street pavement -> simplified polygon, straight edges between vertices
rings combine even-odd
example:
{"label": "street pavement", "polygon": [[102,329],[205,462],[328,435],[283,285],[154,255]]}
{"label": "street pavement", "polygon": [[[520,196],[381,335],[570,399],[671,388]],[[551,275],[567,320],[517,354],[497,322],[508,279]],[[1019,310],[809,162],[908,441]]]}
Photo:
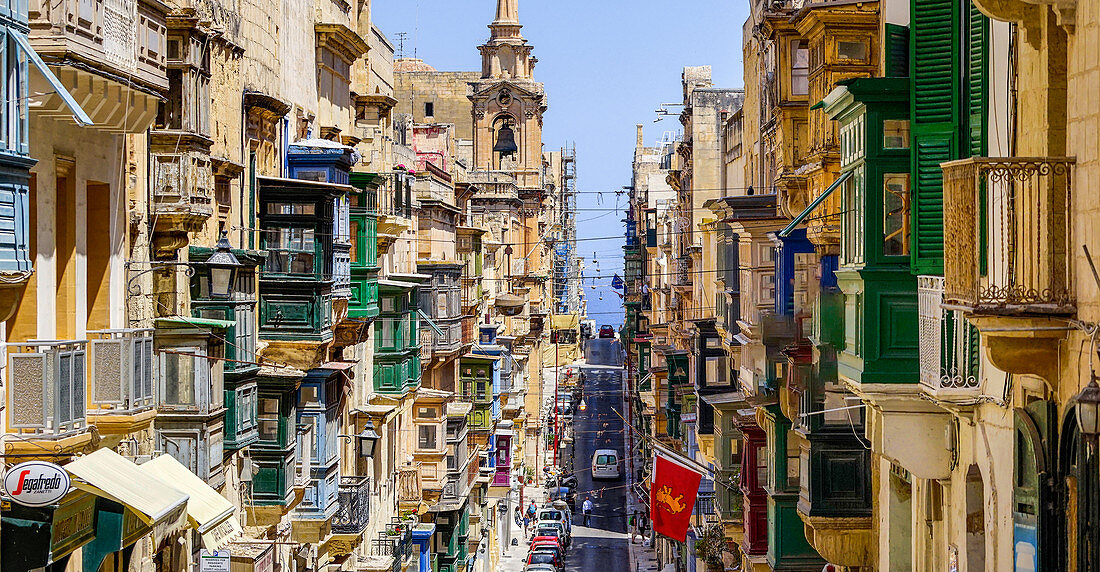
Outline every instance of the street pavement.
{"label": "street pavement", "polygon": [[[564,466],[571,464],[578,480],[578,492],[574,512],[573,543],[565,558],[566,572],[634,572],[653,570],[656,562],[651,557],[652,550],[639,543],[631,546],[627,526],[627,496],[629,481],[624,462],[622,479],[593,481],[590,469],[592,456],[596,449],[608,448],[618,450],[621,458],[625,453],[623,407],[624,373],[622,367],[622,352],[620,343],[614,339],[596,339],[586,342],[586,364],[581,364],[584,382],[582,394],[586,405],[585,411],[576,411],[573,418],[573,447],[571,459],[561,459]],[[501,561],[500,572],[521,572],[527,553],[527,542],[521,539],[518,546],[507,548]],[[541,482],[524,488],[524,499],[534,499],[540,507],[545,502],[545,491]],[[586,497],[591,497],[594,507],[590,528],[582,525],[581,505]],[[513,536],[523,539],[522,528],[514,525]],[[552,385],[547,388],[548,394],[554,394]]]}

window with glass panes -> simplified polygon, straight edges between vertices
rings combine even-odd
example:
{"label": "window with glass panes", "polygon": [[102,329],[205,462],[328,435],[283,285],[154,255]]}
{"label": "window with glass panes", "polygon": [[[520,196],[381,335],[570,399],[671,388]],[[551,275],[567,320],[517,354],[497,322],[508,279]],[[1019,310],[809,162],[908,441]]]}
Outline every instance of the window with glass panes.
{"label": "window with glass panes", "polygon": [[192,346],[173,347],[159,353],[160,364],[160,402],[165,405],[188,406],[202,406],[208,398],[211,385],[210,367],[203,348]]}
{"label": "window with glass panes", "polygon": [[424,450],[436,450],[438,447],[438,425],[423,425],[418,425],[418,448]]}
{"label": "window with glass panes", "polygon": [[272,397],[260,397],[258,401],[258,417],[259,439],[270,443],[277,444],[281,441],[279,432],[280,416],[280,399]]}
{"label": "window with glass panes", "polygon": [[0,87],[4,105],[0,106],[0,148],[12,153],[25,154],[29,153],[28,136],[28,100],[26,96],[28,83],[28,65],[26,57],[8,34],[17,32],[4,28],[0,35],[0,68],[5,71],[4,81],[0,82]]}
{"label": "window with glass panes", "polygon": [[909,173],[888,173],[883,175],[883,256],[909,256],[910,228]]}
{"label": "window with glass panes", "polygon": [[318,254],[318,245],[315,239],[315,232],[313,228],[291,227],[274,227],[266,230],[263,234],[265,240],[264,248],[269,252],[265,269],[268,273],[297,275],[308,274],[318,274],[320,270],[320,258]]}

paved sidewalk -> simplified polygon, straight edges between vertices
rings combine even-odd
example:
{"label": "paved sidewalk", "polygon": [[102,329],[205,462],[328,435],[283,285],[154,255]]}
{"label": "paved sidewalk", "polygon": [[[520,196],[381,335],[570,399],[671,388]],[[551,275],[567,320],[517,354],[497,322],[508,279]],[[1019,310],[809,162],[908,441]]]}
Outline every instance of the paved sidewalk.
{"label": "paved sidewalk", "polygon": [[[515,524],[514,515],[509,515],[508,520],[510,524],[512,538],[517,539],[515,545],[505,547],[501,558],[498,572],[522,572],[529,547],[523,526]],[[524,486],[523,495],[525,506],[520,508],[524,512],[533,499],[540,509],[544,506],[546,498],[545,490],[536,484]]]}

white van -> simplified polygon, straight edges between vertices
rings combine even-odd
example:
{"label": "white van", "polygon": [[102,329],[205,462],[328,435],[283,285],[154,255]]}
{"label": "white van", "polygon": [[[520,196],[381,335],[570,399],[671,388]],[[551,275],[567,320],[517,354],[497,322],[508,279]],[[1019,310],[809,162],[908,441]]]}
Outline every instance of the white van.
{"label": "white van", "polygon": [[595,451],[592,460],[591,470],[593,479],[617,479],[621,478],[621,474],[619,464],[619,456],[617,451],[610,449],[600,449]]}

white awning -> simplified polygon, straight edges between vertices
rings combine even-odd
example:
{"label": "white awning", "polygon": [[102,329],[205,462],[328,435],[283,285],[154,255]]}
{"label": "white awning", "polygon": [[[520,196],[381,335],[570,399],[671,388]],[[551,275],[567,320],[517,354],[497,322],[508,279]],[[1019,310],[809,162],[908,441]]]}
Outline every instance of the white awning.
{"label": "white awning", "polygon": [[73,114],[74,121],[81,126],[90,126],[94,124],[92,120],[63,84],[43,61],[30,44],[29,39],[21,32],[8,28],[8,35],[13,38],[18,46],[24,53],[33,66],[38,70]]}
{"label": "white awning", "polygon": [[167,537],[183,530],[187,524],[187,507],[188,495],[158,478],[144,472],[135,464],[109,449],[100,449],[90,454],[79,458],[63,467],[74,477],[73,485],[77,488],[125,505],[147,524],[153,528],[154,539],[157,546]]}
{"label": "white awning", "polygon": [[241,534],[242,528],[234,514],[236,509],[233,504],[213,489],[204,481],[172,457],[168,455],[162,455],[139,466],[140,470],[153,477],[171,484],[189,495],[186,512],[190,523],[201,534],[204,547],[210,550],[218,550],[235,537]]}

